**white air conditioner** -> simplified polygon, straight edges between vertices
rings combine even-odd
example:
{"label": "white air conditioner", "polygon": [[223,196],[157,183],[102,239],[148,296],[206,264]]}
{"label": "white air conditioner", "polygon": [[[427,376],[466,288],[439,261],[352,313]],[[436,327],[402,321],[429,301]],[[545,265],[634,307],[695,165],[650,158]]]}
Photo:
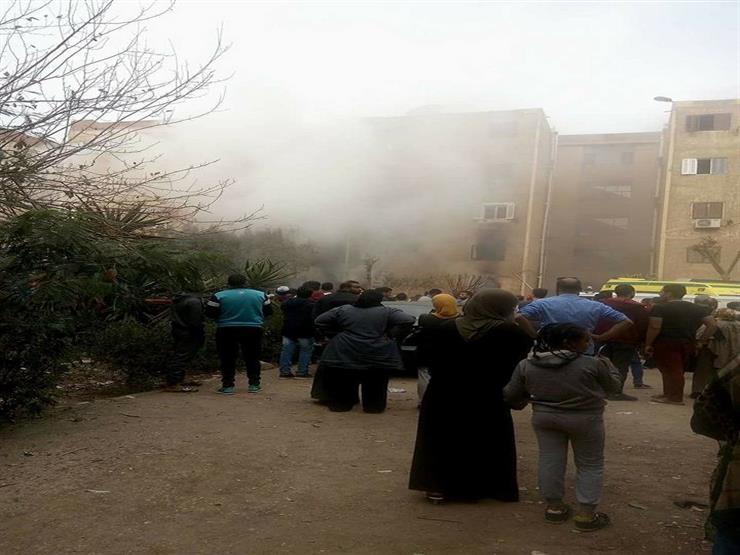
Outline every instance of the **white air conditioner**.
{"label": "white air conditioner", "polygon": [[694,227],[697,229],[716,229],[721,227],[721,219],[717,218],[718,219],[698,219],[694,221]]}

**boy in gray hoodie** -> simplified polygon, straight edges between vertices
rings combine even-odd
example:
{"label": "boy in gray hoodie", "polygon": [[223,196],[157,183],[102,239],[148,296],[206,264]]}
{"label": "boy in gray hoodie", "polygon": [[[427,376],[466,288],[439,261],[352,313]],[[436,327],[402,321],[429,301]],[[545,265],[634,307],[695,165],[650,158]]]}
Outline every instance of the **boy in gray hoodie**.
{"label": "boy in gray hoodie", "polygon": [[596,511],[603,489],[603,467],[604,433],[603,413],[607,395],[620,391],[621,379],[619,372],[607,359],[585,355],[590,343],[590,335],[586,329],[571,323],[547,325],[540,330],[533,354],[518,365],[504,391],[505,400],[514,408],[521,410],[530,402],[533,408],[532,423],[539,443],[539,488],[547,500],[546,521],[554,523],[567,522],[571,512],[570,507],[563,502],[565,474],[568,454],[568,443],[572,444],[577,472],[576,477],[576,497],[579,503],[579,511],[575,518],[575,528],[581,531],[593,531],[606,527],[610,521],[607,515]]}

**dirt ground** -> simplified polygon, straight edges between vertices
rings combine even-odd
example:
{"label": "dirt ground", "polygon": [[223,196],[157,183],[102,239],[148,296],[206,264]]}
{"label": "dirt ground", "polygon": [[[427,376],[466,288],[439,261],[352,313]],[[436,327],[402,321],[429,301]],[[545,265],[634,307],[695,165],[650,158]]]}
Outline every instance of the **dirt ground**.
{"label": "dirt ground", "polygon": [[[386,414],[331,413],[309,400],[309,380],[280,381],[269,370],[261,394],[247,395],[241,381],[239,394],[229,398],[215,394],[218,381],[209,382],[195,395],[153,392],[55,408],[43,418],[0,428],[0,554],[319,554],[525,554],[570,555],[607,552],[617,554],[692,554],[709,552],[709,544],[702,542],[705,512],[673,506],[675,500],[691,499],[706,502],[709,476],[714,462],[716,443],[689,431],[691,408],[648,403],[651,390],[636,391],[641,401],[611,403],[607,410],[606,485],[602,509],[613,517],[613,527],[589,535],[574,532],[571,525],[547,525],[536,487],[536,443],[529,424],[530,409],[515,414],[519,450],[522,502],[514,504],[491,502],[434,506],[406,488],[417,419],[414,379],[394,379],[390,387],[407,390],[391,394]],[[647,371],[646,382],[658,385],[656,371]]]}

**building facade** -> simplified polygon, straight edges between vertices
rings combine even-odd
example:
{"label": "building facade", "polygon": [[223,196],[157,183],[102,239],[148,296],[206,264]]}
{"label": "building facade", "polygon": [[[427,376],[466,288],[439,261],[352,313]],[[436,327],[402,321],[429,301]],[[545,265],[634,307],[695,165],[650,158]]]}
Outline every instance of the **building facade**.
{"label": "building facade", "polygon": [[[656,244],[658,252],[655,274],[662,279],[724,279],[740,280],[740,264],[736,263],[740,245],[740,99],[674,102],[665,139],[666,149],[665,164],[659,201],[660,221]],[[711,242],[714,262],[692,248],[704,241]]]}
{"label": "building facade", "polygon": [[370,121],[372,133],[378,146],[376,167],[380,169],[373,188],[378,196],[393,194],[394,204],[383,211],[385,215],[394,215],[383,222],[385,234],[392,236],[395,252],[380,253],[386,267],[396,275],[425,273],[432,274],[470,273],[486,276],[490,281],[513,291],[527,291],[536,285],[540,273],[541,243],[547,194],[552,167],[554,134],[542,109],[452,114],[416,114],[393,118],[376,118]]}
{"label": "building facade", "polygon": [[597,290],[609,278],[623,275],[644,276],[651,274],[654,255],[653,249],[656,231],[656,194],[660,179],[660,155],[661,133],[636,133],[569,135],[559,136],[546,239],[545,286],[552,287],[559,276],[575,276],[581,278],[583,284]]}

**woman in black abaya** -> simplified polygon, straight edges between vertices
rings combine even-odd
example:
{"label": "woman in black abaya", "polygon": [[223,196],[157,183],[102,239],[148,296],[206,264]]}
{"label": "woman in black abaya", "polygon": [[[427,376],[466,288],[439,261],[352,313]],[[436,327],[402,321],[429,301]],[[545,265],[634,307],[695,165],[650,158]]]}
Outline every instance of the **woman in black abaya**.
{"label": "woman in black abaya", "polygon": [[528,355],[533,340],[516,325],[513,318],[517,300],[513,294],[500,289],[484,289],[477,293],[466,303],[462,317],[444,322],[429,332],[434,334],[433,341],[421,341],[421,348],[430,350],[422,355],[428,360],[431,379],[421,405],[416,442],[410,477],[410,489],[424,491],[430,501],[453,500],[471,501],[486,498],[512,502],[519,499],[516,471],[516,454],[513,424],[509,408],[503,400],[502,389],[508,382],[517,363]]}

